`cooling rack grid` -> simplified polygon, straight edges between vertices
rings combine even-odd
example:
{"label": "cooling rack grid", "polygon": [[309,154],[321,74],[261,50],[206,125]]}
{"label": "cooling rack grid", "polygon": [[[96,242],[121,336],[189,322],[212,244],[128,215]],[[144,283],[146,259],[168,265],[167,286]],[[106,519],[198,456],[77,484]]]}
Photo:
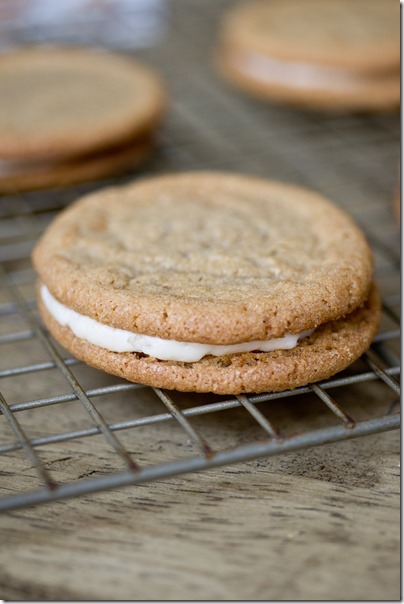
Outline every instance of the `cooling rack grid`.
{"label": "cooling rack grid", "polygon": [[174,393],[129,383],[91,369],[66,354],[48,335],[37,315],[35,303],[35,276],[29,256],[36,239],[58,212],[80,195],[101,186],[126,182],[140,174],[127,174],[123,179],[64,189],[7,196],[0,199],[0,413],[0,510],[6,510],[169,477],[381,432],[399,427],[399,273],[400,269],[398,225],[392,208],[397,176],[399,144],[399,123],[397,115],[323,115],[259,103],[227,87],[212,68],[212,41],[221,12],[229,2],[172,2],[169,33],[160,46],[137,53],[164,74],[172,101],[157,153],[146,168],[146,174],[193,169],[231,170],[260,175],[305,185],[324,193],[345,208],[365,230],[375,254],[376,276],[383,298],[383,318],[381,328],[369,352],[349,369],[324,382],[283,393],[232,397]]}

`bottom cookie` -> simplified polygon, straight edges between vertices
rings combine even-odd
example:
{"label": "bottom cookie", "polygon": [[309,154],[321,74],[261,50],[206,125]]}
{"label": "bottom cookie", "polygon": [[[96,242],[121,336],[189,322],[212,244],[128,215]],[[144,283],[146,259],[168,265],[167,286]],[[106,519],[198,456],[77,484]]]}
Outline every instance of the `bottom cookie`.
{"label": "bottom cookie", "polygon": [[74,159],[57,162],[0,162],[0,193],[13,193],[52,187],[60,187],[101,178],[106,178],[129,168],[135,168],[148,158],[153,148],[153,140],[149,137],[128,144],[101,152]]}
{"label": "bottom cookie", "polygon": [[195,363],[163,361],[138,353],[114,353],[76,337],[70,329],[59,324],[48,312],[40,300],[40,311],[46,325],[54,337],[68,350],[79,359],[96,368],[132,381],[151,386],[188,392],[211,392],[219,394],[234,394],[284,391],[325,379],[346,368],[363,354],[370,345],[379,325],[380,315],[380,301],[377,288],[373,285],[367,302],[348,316],[319,326],[312,335],[302,340],[295,349],[270,352],[258,352],[231,354],[220,357],[207,356]]}

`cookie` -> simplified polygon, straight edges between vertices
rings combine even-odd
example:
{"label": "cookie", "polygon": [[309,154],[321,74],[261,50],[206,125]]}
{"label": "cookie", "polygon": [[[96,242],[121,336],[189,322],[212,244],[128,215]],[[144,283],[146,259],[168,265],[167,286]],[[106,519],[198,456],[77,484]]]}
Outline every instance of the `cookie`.
{"label": "cookie", "polygon": [[[129,165],[128,149],[134,149],[135,164],[143,154],[144,140],[153,136],[164,110],[165,96],[162,84],[153,71],[134,60],[106,52],[80,48],[60,48],[38,47],[0,55],[0,191],[21,190],[34,187],[78,181],[96,176],[106,176]],[[109,153],[111,161],[106,161]]]}
{"label": "cookie", "polygon": [[252,177],[222,173],[201,172],[158,177],[119,188],[111,188],[88,195],[60,214],[40,239],[32,255],[39,278],[39,308],[46,325],[57,340],[79,358],[93,366],[136,382],[172,389],[227,394],[284,390],[325,378],[348,366],[367,349],[378,327],[380,311],[377,291],[372,284],[372,256],[364,235],[344,212],[316,193],[293,186]]}
{"label": "cookie", "polygon": [[121,171],[137,169],[151,155],[154,145],[151,137],[146,137],[131,144],[124,145],[101,152],[63,161],[52,162],[44,160],[35,162],[25,161],[0,161],[0,192],[5,193],[13,193],[53,187],[60,187],[112,176]]}
{"label": "cookie", "polygon": [[221,29],[217,63],[223,75],[237,86],[261,98],[311,107],[341,110],[381,110],[399,107],[400,91],[400,5],[394,0],[268,0],[253,0],[235,7],[224,16]]}

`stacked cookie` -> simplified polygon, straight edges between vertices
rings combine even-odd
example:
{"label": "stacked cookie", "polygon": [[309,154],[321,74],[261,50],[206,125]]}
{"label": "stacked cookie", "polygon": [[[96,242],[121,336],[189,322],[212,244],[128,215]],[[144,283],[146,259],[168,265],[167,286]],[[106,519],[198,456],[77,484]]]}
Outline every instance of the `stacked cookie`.
{"label": "stacked cookie", "polygon": [[11,192],[57,185],[59,186],[110,175],[138,164],[151,153],[153,136],[162,114],[165,102],[163,87],[154,72],[133,60],[105,52],[86,49],[32,48],[0,55],[0,192]]}
{"label": "stacked cookie", "polygon": [[372,281],[372,256],[364,236],[343,211],[317,194],[289,185],[238,175],[202,172],[159,177],[120,188],[103,189],[80,200],[59,215],[37,244],[33,257],[39,276],[38,294],[40,311],[49,330],[69,351],[92,366],[136,382],[177,390],[228,394],[285,390],[326,378],[348,366],[368,348],[377,329],[380,315],[379,295]]}
{"label": "stacked cookie", "polygon": [[311,107],[338,110],[382,110],[400,106],[400,5],[394,0],[253,0],[237,6],[225,15],[221,31],[218,64],[224,76],[237,86],[261,98]]}

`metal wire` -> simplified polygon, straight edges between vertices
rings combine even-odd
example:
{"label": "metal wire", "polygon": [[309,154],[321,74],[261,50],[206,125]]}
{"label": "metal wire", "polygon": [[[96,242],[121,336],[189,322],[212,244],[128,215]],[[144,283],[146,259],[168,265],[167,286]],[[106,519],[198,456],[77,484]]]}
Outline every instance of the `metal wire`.
{"label": "metal wire", "polygon": [[244,407],[254,418],[268,435],[271,438],[277,439],[281,437],[268,420],[249,400],[245,395],[237,395],[237,399]]}
{"label": "metal wire", "polygon": [[371,369],[375,372],[377,376],[385,382],[397,395],[400,395],[400,388],[398,384],[389,376],[383,368],[374,350],[370,349],[365,353],[364,357],[367,363]]}
{"label": "metal wire", "polygon": [[311,384],[310,387],[313,391],[327,406],[344,424],[348,428],[354,428],[355,424],[354,420],[341,409],[337,404],[326,392],[320,385],[316,384]]}
{"label": "metal wire", "polygon": [[172,463],[164,463],[146,468],[135,474],[130,472],[118,473],[105,477],[91,479],[81,482],[63,484],[49,492],[41,490],[10,496],[0,501],[0,511],[4,511],[57,500],[70,498],[120,487],[134,485],[190,472],[194,472],[275,455],[306,448],[374,434],[398,428],[397,416],[387,416],[381,419],[365,421],[357,424],[353,429],[348,431],[344,426],[337,426],[331,429],[325,429],[310,433],[301,434],[293,439],[257,442],[229,451],[218,452],[212,458],[208,459],[204,456],[194,457]]}
{"label": "metal wire", "polygon": [[11,428],[15,434],[21,447],[24,449],[28,457],[36,469],[40,477],[48,488],[52,489],[56,487],[56,484],[51,477],[43,465],[32,444],[27,437],[23,429],[10,410],[6,400],[0,392],[0,409],[2,413],[6,418]]}
{"label": "metal wire", "polygon": [[167,393],[161,389],[153,388],[154,391],[167,407],[172,415],[178,422],[192,440],[197,446],[205,457],[210,458],[213,454],[213,450],[208,444],[192,426]]}
{"label": "metal wire", "polygon": [[[170,82],[173,98],[159,151],[147,169],[149,175],[171,170],[202,169],[236,170],[299,183],[319,190],[347,209],[364,229],[376,255],[376,273],[383,298],[383,325],[371,348],[356,365],[326,381],[285,392],[227,397],[192,395],[177,399],[175,393],[120,381],[91,370],[72,357],[64,357],[36,316],[33,286],[36,277],[28,259],[37,237],[58,212],[78,196],[103,184],[126,182],[127,178],[51,191],[0,198],[0,277],[3,287],[0,302],[1,351],[0,388],[4,383],[4,394],[0,394],[0,430],[4,421],[8,425],[0,445],[0,460],[9,479],[6,489],[0,484],[0,507],[3,511],[140,483],[301,449],[399,428],[398,400],[399,350],[399,243],[392,213],[386,200],[392,198],[396,179],[391,167],[398,158],[399,125],[397,116],[322,115],[262,104],[234,91],[221,82],[212,69],[210,39],[228,0],[176,0],[172,6],[171,34],[161,47],[148,50],[144,57],[159,68]],[[83,460],[99,436],[111,455],[99,470],[107,475],[56,481],[45,461],[47,451],[65,444]],[[180,459],[151,461],[137,445],[146,442],[125,438],[158,428],[163,431],[166,442],[173,442],[178,431],[197,450]],[[12,485],[13,461],[25,454],[43,487],[21,489],[18,472]],[[53,410],[61,416],[73,414],[74,425],[64,424],[54,434],[46,433],[38,414]],[[240,413],[239,425],[245,427],[236,443],[223,445],[230,431],[226,419],[230,413]],[[294,400],[304,411],[289,431],[283,412]],[[60,377],[64,391],[40,390],[48,375]],[[115,412],[124,396],[131,398],[122,419]],[[79,412],[70,410],[75,401],[91,425],[85,425]],[[86,387],[81,376],[99,380],[95,387]],[[147,396],[152,399],[150,411],[139,403]],[[19,359],[20,348],[35,351]],[[148,442],[158,437],[151,431]],[[368,385],[372,384],[372,402]],[[164,406],[156,411],[154,404]]]}
{"label": "metal wire", "polygon": [[[27,305],[13,284],[9,281],[8,286],[17,304],[22,310],[25,316],[32,325],[34,333],[49,353],[53,361],[71,387],[74,393],[82,403],[88,414],[114,450],[120,455],[130,470],[135,471],[139,469],[137,464],[131,458],[129,454],[121,444],[101,415],[84,391],[80,384],[63,360],[61,356],[41,325],[33,315],[31,310]],[[4,281],[7,276],[3,273]],[[15,424],[18,425],[15,419],[14,420]]]}

